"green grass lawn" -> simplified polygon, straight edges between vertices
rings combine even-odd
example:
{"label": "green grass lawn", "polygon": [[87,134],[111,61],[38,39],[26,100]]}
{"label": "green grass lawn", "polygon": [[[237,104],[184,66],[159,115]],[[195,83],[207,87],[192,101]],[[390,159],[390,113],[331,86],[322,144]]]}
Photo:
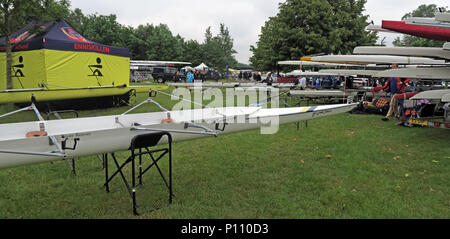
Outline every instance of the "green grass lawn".
{"label": "green grass lawn", "polygon": [[[77,176],[72,175],[66,163],[62,161],[0,170],[0,218],[450,218],[450,131],[444,129],[399,127],[393,122],[380,121],[381,115],[360,115],[346,113],[338,115],[309,121],[307,129],[303,123],[298,131],[295,124],[281,125],[277,134],[263,135],[257,130],[173,143],[174,203],[159,210],[136,217],[131,214],[131,199],[118,177],[110,184],[114,192],[106,193],[103,187],[104,177],[100,160],[94,156],[77,159]],[[144,186],[138,188],[138,201],[142,208],[167,205],[168,193],[157,171],[153,170],[144,176]],[[122,113],[130,107],[112,109],[83,111],[80,116],[106,115]],[[0,123],[34,120],[32,112],[24,112],[4,119]],[[159,94],[158,101],[168,109],[177,102]],[[135,112],[158,111],[156,106],[146,105]],[[0,106],[0,114],[13,110],[13,105]],[[139,94],[136,103],[146,98],[145,94]],[[162,160],[161,169],[167,169],[167,160]],[[127,153],[117,153],[123,159]]]}

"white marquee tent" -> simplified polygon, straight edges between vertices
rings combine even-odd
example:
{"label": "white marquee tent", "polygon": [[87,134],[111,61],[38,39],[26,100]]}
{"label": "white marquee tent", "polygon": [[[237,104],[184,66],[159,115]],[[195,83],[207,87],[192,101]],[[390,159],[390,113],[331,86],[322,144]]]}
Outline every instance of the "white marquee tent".
{"label": "white marquee tent", "polygon": [[194,68],[198,70],[205,70],[209,68],[208,66],[203,63],[201,63],[201,64],[195,67]]}

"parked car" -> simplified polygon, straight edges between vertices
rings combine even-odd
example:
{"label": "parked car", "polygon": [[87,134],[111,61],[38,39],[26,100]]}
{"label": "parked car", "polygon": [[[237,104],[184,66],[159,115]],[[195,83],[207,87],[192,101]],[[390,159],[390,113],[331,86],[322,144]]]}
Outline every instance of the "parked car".
{"label": "parked car", "polygon": [[137,82],[145,80],[153,79],[155,81],[159,83],[163,83],[167,81],[182,81],[186,79],[186,77],[184,73],[178,71],[178,69],[174,67],[160,66],[139,66],[135,68],[137,69],[132,69],[130,73],[130,82]]}
{"label": "parked car", "polygon": [[177,78],[175,77],[177,72],[177,69],[172,67],[153,67],[152,76],[155,81],[159,83],[163,83],[167,81],[177,81]]}

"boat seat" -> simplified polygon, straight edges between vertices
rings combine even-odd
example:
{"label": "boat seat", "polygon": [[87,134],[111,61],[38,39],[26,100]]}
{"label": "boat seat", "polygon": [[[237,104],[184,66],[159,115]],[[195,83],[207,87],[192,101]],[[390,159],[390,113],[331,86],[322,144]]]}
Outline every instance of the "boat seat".
{"label": "boat seat", "polygon": [[141,148],[151,147],[156,146],[162,137],[162,136],[166,135],[170,138],[171,138],[170,134],[169,134],[165,132],[155,132],[151,133],[138,135],[132,138],[129,150],[133,150]]}
{"label": "boat seat", "polygon": [[37,137],[46,136],[49,134],[45,131],[31,131],[27,133],[26,136],[28,138],[32,138]]}

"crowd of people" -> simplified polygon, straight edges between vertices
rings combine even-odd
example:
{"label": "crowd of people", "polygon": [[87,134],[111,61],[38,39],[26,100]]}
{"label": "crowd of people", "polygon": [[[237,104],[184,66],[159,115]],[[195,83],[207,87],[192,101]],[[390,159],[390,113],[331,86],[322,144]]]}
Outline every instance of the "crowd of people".
{"label": "crowd of people", "polygon": [[216,70],[212,70],[204,71],[196,69],[194,70],[188,70],[186,74],[186,81],[187,83],[191,83],[195,81],[193,80],[200,80],[203,82],[206,80],[213,80],[217,81],[222,77],[220,73]]}
{"label": "crowd of people", "polygon": [[[354,82],[355,79],[352,76],[348,77],[323,76],[317,77],[309,76],[311,77],[299,76],[295,79],[294,83],[299,86],[304,88],[327,89],[333,88],[338,89],[341,85],[345,85],[349,89],[354,88],[357,86]],[[236,80],[248,81],[252,81],[264,83],[273,83],[279,77],[275,76],[270,72],[263,75],[259,72],[241,71],[234,76]],[[374,87],[381,84],[385,82],[381,82],[377,79],[362,79],[358,85],[359,86],[370,86]]]}
{"label": "crowd of people", "polygon": [[261,82],[263,80],[260,72],[242,71],[241,71],[235,76],[237,80],[254,81]]}
{"label": "crowd of people", "polygon": [[309,79],[305,78],[307,77],[303,77],[299,79],[299,85],[302,87],[307,87],[319,89],[322,88],[339,88],[339,87],[343,81],[343,78],[339,77],[338,78],[334,77],[309,77]]}
{"label": "crowd of people", "polygon": [[358,85],[354,81],[356,80],[352,77],[337,77],[331,76],[315,77],[311,77],[313,76],[307,77],[303,76],[295,80],[295,83],[299,86],[303,88],[311,88],[318,89],[337,89],[341,87],[341,86],[345,86],[345,88],[350,89],[360,86],[371,86],[370,84],[371,79],[367,79],[361,80]]}

